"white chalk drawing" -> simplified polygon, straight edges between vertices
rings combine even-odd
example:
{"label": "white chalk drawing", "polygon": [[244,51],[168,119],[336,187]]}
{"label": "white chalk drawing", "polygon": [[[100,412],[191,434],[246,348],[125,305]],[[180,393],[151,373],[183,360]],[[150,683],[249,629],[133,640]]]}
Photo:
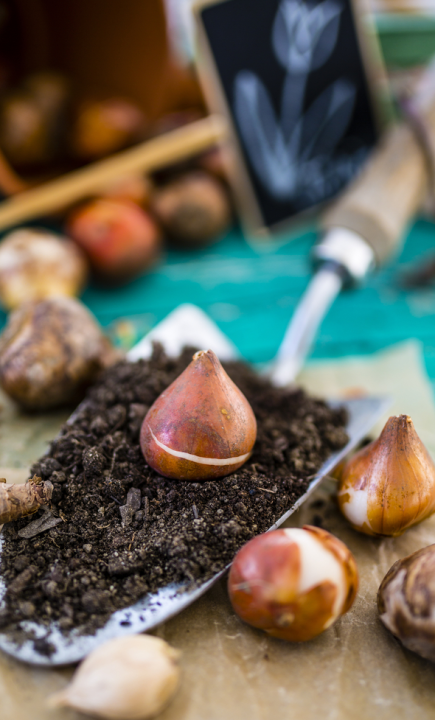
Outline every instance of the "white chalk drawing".
{"label": "white chalk drawing", "polygon": [[303,112],[307,81],[311,72],[322,67],[330,57],[337,43],[342,7],[338,0],[326,0],[312,7],[302,0],[283,0],[278,8],[272,31],[272,44],[277,60],[286,70],[279,118],[275,112],[267,89],[259,77],[251,71],[243,70],[237,74],[234,84],[234,109],[244,143],[253,167],[262,185],[276,201],[299,200],[306,204],[315,202],[330,194],[354,174],[365,153],[363,149],[332,159],[335,149],[347,130],[355,104],[356,90],[354,83],[343,76],[326,87]]}
{"label": "white chalk drawing", "polygon": [[333,0],[326,0],[320,4],[310,7],[302,0],[283,0],[279,8],[273,25],[272,38],[273,47],[278,60],[290,74],[307,73],[323,66],[332,53],[337,42],[340,18],[343,8]]}

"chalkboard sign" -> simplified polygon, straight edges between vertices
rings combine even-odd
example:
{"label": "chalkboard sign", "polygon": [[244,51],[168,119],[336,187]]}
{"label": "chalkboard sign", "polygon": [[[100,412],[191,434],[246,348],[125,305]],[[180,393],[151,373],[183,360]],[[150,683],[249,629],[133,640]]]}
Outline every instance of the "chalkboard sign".
{"label": "chalkboard sign", "polygon": [[224,108],[234,131],[239,158],[236,187],[246,212],[256,229],[276,229],[293,217],[330,199],[353,177],[366,158],[378,137],[372,96],[361,51],[351,0],[206,0],[195,8],[199,34],[198,64],[205,92],[215,110]]}

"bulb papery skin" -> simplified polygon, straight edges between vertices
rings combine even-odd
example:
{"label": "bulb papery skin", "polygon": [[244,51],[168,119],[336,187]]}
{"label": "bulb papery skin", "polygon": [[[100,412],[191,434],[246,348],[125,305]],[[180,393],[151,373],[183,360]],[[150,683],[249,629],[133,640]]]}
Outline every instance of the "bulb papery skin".
{"label": "bulb papery skin", "polygon": [[50,232],[41,230],[21,228],[10,233],[2,240],[0,247],[0,300],[8,310],[12,310],[29,301],[36,301],[59,295],[72,296],[79,294],[87,280],[88,272],[88,264],[85,256],[74,242]]}
{"label": "bulb papery skin", "polygon": [[55,708],[68,707],[90,715],[111,720],[145,720],[158,714],[170,701],[178,688],[180,677],[179,660],[180,652],[161,639],[147,634],[112,639],[89,654],[76,671],[70,684],[63,690],[49,697],[48,705]]}
{"label": "bulb papery skin", "polygon": [[379,588],[377,601],[380,618],[386,628],[400,640],[405,647],[427,659],[435,662],[435,545],[430,545],[395,563],[386,574]]}
{"label": "bulb papery skin", "polygon": [[140,443],[146,461],[156,472],[171,479],[196,481],[219,478],[233,472],[243,465],[251,454],[256,438],[256,420],[249,402],[228,376],[214,353],[209,350],[196,353],[187,369],[159,396],[146,415],[141,428]]}
{"label": "bulb papery skin", "polygon": [[346,545],[326,531],[312,526],[272,531],[253,538],[237,553],[230,570],[228,582],[229,595],[233,608],[240,618],[249,624],[277,638],[297,642],[310,640],[328,628],[353,605],[358,586],[358,574],[355,560]]}
{"label": "bulb papery skin", "polygon": [[405,415],[390,417],[378,439],[363,448],[350,459],[344,468],[341,478],[338,495],[338,502],[342,512],[356,530],[375,536],[398,536],[407,529],[430,516],[435,510],[435,465],[416,432],[410,417]]}

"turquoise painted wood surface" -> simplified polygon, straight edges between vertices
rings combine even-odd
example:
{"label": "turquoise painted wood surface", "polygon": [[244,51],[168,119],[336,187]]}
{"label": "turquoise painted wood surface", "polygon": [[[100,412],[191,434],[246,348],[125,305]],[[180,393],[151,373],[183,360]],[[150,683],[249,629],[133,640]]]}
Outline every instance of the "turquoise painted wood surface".
{"label": "turquoise painted wood surface", "polygon": [[[250,246],[240,231],[234,230],[214,246],[191,253],[169,250],[154,271],[119,289],[107,290],[90,287],[84,292],[83,299],[104,326],[113,332],[116,320],[127,318],[138,334],[144,334],[182,302],[192,302],[204,309],[237,346],[243,356],[252,362],[264,362],[273,358],[289,320],[310,278],[309,250],[316,236],[314,232],[307,232],[288,243],[267,245],[267,250]],[[416,338],[422,341],[428,373],[435,385],[435,287],[409,292],[400,291],[398,283],[399,273],[435,251],[435,224],[425,220],[418,220],[410,231],[400,255],[379,272],[371,276],[366,286],[358,290],[343,292],[333,305],[320,330],[313,352],[313,358],[327,358],[369,353],[408,338]],[[2,314],[0,321],[3,325],[6,317]],[[117,323],[118,333],[123,326]]]}
{"label": "turquoise painted wood surface", "polygon": [[[83,298],[105,327],[121,315],[128,316],[136,315],[138,326],[146,330],[164,317],[181,302],[193,302],[203,308],[235,343],[244,357],[253,362],[263,362],[273,358],[289,320],[310,278],[309,250],[315,238],[315,232],[308,232],[297,239],[264,252],[247,244],[240,232],[234,231],[211,248],[193,253],[168,252],[164,262],[151,274],[135,281],[127,287],[111,292],[88,289]],[[435,384],[435,288],[409,292],[400,291],[398,281],[399,273],[435,250],[435,224],[420,219],[410,231],[400,255],[379,272],[371,277],[364,288],[342,293],[333,306],[321,327],[313,353],[313,357],[322,358],[369,353],[410,337],[422,340],[428,372]]]}
{"label": "turquoise painted wood surface", "polygon": [[[263,362],[273,358],[289,320],[310,278],[309,250],[316,236],[311,231],[286,244],[270,246],[268,252],[255,249],[246,242],[241,232],[235,230],[212,247],[195,253],[168,252],[164,260],[151,274],[142,277],[125,287],[111,292],[89,288],[82,297],[105,327],[121,316],[135,317],[137,326],[145,332],[182,302],[193,302],[205,310],[234,342],[244,357],[253,362]],[[343,292],[333,305],[320,330],[313,352],[313,357],[322,358],[369,353],[408,338],[418,338],[422,341],[428,373],[435,384],[435,287],[405,292],[399,289],[399,273],[435,252],[435,224],[426,220],[419,220],[412,228],[399,255],[380,271],[370,277],[366,286],[358,290]]]}

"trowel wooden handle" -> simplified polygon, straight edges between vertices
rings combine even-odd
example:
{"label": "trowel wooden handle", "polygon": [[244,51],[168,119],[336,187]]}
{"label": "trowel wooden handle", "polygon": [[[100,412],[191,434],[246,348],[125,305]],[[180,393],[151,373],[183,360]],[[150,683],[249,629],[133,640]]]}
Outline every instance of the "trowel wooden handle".
{"label": "trowel wooden handle", "polygon": [[[404,231],[421,204],[428,182],[428,166],[422,149],[412,129],[404,123],[388,130],[380,144],[358,177],[338,200],[326,213],[322,221],[322,228],[344,227],[357,233],[371,245],[378,263],[382,263],[401,241]],[[426,129],[431,135],[430,140],[435,148],[435,102],[432,107],[424,116]]]}

